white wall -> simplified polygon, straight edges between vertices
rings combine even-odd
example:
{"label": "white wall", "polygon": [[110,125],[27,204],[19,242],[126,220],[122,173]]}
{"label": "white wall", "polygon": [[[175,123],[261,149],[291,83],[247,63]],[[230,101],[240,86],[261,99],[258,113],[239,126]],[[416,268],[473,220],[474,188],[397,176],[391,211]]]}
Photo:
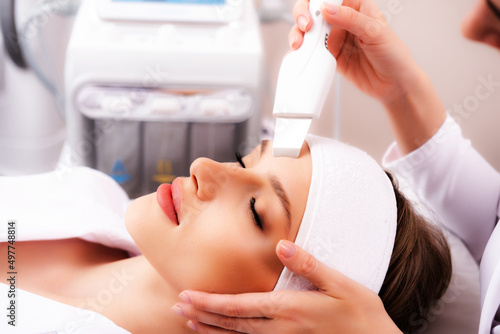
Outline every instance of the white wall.
{"label": "white wall", "polygon": [[[414,58],[430,77],[445,107],[452,112],[455,104],[464,105],[462,114],[455,113],[460,119],[465,136],[471,139],[473,144],[478,150],[496,169],[500,171],[500,155],[496,146],[500,141],[500,131],[495,130],[500,125],[500,65],[500,55],[498,51],[483,45],[465,40],[460,34],[460,22],[474,4],[474,0],[377,0],[376,4],[387,13],[390,25],[411,50]],[[340,139],[367,151],[379,161],[393,137],[382,108],[378,102],[365,95],[346,81],[342,79]],[[271,77],[274,87],[281,59],[288,49],[287,37],[290,26],[284,23],[278,23],[263,26],[264,37]],[[320,120],[311,131],[326,136],[333,136],[333,128],[332,105],[333,95],[331,93]],[[499,83],[489,98],[479,100],[474,96],[476,87],[481,84],[479,78],[489,79],[490,75],[494,82]],[[271,107],[265,111],[270,115]]]}

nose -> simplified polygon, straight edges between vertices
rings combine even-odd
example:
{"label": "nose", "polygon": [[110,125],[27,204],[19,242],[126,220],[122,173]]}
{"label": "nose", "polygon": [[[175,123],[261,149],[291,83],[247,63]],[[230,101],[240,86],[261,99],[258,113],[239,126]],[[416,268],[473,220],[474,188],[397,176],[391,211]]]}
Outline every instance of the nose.
{"label": "nose", "polygon": [[195,186],[197,197],[203,201],[209,201],[213,199],[223,190],[228,187],[231,182],[231,168],[226,164],[220,163],[207,158],[198,158],[191,164],[190,171],[191,179]]}

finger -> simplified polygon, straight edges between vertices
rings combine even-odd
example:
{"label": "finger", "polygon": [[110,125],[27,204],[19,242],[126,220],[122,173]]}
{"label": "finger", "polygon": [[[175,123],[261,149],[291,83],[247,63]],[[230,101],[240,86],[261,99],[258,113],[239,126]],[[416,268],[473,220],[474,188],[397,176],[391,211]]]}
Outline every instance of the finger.
{"label": "finger", "polygon": [[361,13],[354,9],[347,6],[339,6],[332,4],[324,3],[321,8],[323,17],[327,23],[335,27],[343,29],[357,36],[362,42],[367,43],[373,42],[383,28],[384,23],[374,18]]}
{"label": "finger", "polygon": [[191,303],[196,309],[207,312],[214,313],[230,317],[260,318],[261,317],[271,318],[273,314],[274,310],[277,306],[275,301],[279,296],[280,292],[256,293],[249,293],[232,295],[216,294],[211,294],[203,292],[186,290],[180,294],[187,296],[180,299],[187,303]]}
{"label": "finger", "polygon": [[198,310],[193,305],[182,303],[177,303],[174,307],[181,309],[182,314],[189,319],[208,326],[215,327],[237,332],[246,333],[264,333],[265,331],[266,322],[270,321],[269,319],[261,318],[242,318],[230,317],[208,312]]}
{"label": "finger", "polygon": [[291,49],[294,50],[298,49],[301,45],[302,45],[304,32],[303,32],[299,29],[297,25],[294,25],[291,30],[289,34],[289,44]]}
{"label": "finger", "polygon": [[342,298],[348,295],[358,283],[355,282],[339,272],[325,265],[300,247],[289,241],[285,240],[281,240],[276,247],[276,252],[278,257],[281,261],[289,270],[306,279],[313,284],[319,289],[333,297]]}
{"label": "finger", "polygon": [[331,34],[332,38],[329,37],[328,42],[328,48],[332,53],[335,57],[337,61],[337,68],[339,72],[343,74],[353,57],[359,56],[363,52],[356,41],[357,37],[352,34],[346,32],[346,33],[343,39],[340,36],[332,35]]}
{"label": "finger", "polygon": [[309,30],[311,28],[312,22],[312,18],[309,11],[309,0],[299,0],[295,3],[293,11],[293,16],[294,20],[301,31],[305,32]]}
{"label": "finger", "polygon": [[201,334],[234,334],[238,332],[228,330],[221,328],[210,326],[205,324],[190,320],[187,325],[189,327],[195,331]]}
{"label": "finger", "polygon": [[376,13],[380,13],[380,10],[373,0],[345,0],[342,2],[342,6],[346,6],[351,8],[355,10],[356,11],[364,13],[369,13],[371,14],[367,16],[375,17],[379,17],[377,16],[370,15]]}
{"label": "finger", "polygon": [[327,46],[331,54],[339,61],[339,57],[341,53],[341,51],[345,44],[347,35],[348,35],[346,31],[342,29],[336,28],[332,28],[328,36]]}

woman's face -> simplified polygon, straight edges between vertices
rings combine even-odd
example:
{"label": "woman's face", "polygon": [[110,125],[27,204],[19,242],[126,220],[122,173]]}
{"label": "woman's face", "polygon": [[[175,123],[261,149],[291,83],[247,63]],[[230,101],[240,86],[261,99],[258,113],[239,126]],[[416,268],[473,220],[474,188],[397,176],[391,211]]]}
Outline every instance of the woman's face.
{"label": "woman's face", "polygon": [[172,288],[179,290],[190,289],[222,293],[235,293],[272,290],[283,268],[275,253],[275,248],[280,239],[295,240],[306,206],[312,171],[312,162],[307,144],[303,145],[299,158],[272,157],[272,142],[264,141],[242,160],[245,168],[239,163],[220,163],[202,157],[193,162],[190,169],[191,177],[177,178],[172,184],[172,196],[175,209],[174,218],[166,213],[171,202],[168,186],[159,186],[167,190],[141,197],[132,203],[126,214],[127,229],[146,258]]}
{"label": "woman's face", "polygon": [[[486,0],[478,0],[472,11],[467,15],[462,24],[462,32],[465,37],[472,40],[485,43],[498,49],[500,49],[500,20],[488,5]],[[500,9],[500,0],[490,0],[495,7]]]}

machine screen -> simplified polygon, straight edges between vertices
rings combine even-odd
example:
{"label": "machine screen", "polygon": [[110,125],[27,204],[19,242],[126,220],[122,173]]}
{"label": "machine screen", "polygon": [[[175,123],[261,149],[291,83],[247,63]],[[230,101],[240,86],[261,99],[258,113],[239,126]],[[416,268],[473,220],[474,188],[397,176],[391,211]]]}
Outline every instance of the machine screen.
{"label": "machine screen", "polygon": [[194,4],[213,5],[223,5],[225,4],[225,0],[112,0],[115,2],[150,2],[161,3],[182,4]]}

